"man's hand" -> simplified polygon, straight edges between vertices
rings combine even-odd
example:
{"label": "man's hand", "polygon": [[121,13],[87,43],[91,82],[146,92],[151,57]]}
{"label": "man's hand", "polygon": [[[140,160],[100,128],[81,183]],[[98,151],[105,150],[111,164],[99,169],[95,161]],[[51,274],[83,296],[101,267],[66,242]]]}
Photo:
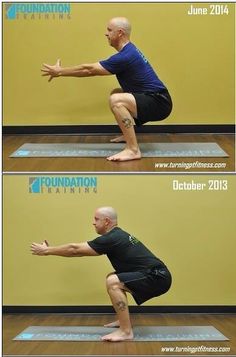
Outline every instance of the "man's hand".
{"label": "man's hand", "polygon": [[50,76],[48,80],[49,82],[54,78],[59,76],[62,68],[61,65],[61,61],[62,60],[58,59],[55,65],[53,65],[43,64],[43,68],[40,70],[43,72],[42,76]]}
{"label": "man's hand", "polygon": [[49,245],[47,241],[45,240],[43,240],[45,241],[40,244],[36,243],[32,243],[31,246],[31,251],[33,255],[41,255],[39,256],[47,255],[47,248]]}

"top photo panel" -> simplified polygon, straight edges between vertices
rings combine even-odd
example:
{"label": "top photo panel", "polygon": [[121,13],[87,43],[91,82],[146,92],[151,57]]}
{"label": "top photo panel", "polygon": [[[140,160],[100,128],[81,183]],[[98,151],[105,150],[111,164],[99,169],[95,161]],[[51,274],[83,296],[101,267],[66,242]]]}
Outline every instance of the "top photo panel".
{"label": "top photo panel", "polygon": [[235,172],[235,3],[69,3],[55,2],[10,3],[2,3],[3,29],[3,146],[3,172],[81,172],[188,173],[192,172],[223,173]]}

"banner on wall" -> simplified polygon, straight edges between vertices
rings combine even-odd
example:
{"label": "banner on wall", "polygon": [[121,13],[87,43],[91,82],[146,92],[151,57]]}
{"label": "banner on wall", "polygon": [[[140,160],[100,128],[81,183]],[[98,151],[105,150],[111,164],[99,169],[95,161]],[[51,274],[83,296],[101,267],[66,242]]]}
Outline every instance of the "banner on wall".
{"label": "banner on wall", "polygon": [[7,20],[30,19],[30,20],[41,19],[49,20],[56,19],[71,19],[71,5],[68,3],[61,3],[11,3],[5,4],[5,15]]}
{"label": "banner on wall", "polygon": [[97,189],[98,183],[97,177],[75,176],[71,177],[67,176],[39,176],[37,177],[29,177],[29,193],[33,194],[38,193],[44,194],[45,193],[51,194],[52,193],[69,193],[73,194],[78,193],[97,193]]}

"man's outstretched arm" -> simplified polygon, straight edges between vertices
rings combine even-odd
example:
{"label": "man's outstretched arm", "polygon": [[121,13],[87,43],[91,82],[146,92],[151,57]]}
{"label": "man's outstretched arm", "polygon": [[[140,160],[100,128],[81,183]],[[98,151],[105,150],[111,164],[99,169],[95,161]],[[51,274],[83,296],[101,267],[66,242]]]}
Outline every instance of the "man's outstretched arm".
{"label": "man's outstretched arm", "polygon": [[49,81],[56,77],[66,76],[75,77],[86,77],[107,75],[111,75],[111,73],[104,68],[103,68],[99,62],[90,64],[82,64],[77,66],[69,67],[62,67],[61,65],[61,61],[58,59],[55,65],[53,65],[43,64],[43,68],[40,70],[43,72],[42,76],[49,76]]}
{"label": "man's outstretched arm", "polygon": [[98,256],[99,254],[90,247],[87,242],[79,243],[70,243],[65,245],[57,246],[49,246],[46,240],[42,244],[37,243],[32,243],[31,246],[31,251],[33,255],[45,256],[48,255],[53,255],[65,257],[74,257],[93,256]]}

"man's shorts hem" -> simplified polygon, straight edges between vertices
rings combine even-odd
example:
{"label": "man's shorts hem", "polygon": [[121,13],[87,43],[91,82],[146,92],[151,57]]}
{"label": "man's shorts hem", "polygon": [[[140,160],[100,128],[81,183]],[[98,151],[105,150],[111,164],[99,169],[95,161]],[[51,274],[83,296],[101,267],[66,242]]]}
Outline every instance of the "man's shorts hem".
{"label": "man's shorts hem", "polygon": [[142,271],[132,272],[116,273],[120,281],[124,283],[126,287],[130,290],[133,297],[136,303],[140,305],[151,298],[159,296],[165,293],[169,290],[172,281],[170,273],[166,267],[155,267]]}
{"label": "man's shorts hem", "polygon": [[135,123],[138,127],[148,122],[156,121],[160,121],[166,119],[170,114],[172,110],[172,101],[168,91],[166,90],[162,90],[159,92],[153,92],[135,93],[131,93],[134,97],[136,102],[137,110],[137,118],[134,118]]}

